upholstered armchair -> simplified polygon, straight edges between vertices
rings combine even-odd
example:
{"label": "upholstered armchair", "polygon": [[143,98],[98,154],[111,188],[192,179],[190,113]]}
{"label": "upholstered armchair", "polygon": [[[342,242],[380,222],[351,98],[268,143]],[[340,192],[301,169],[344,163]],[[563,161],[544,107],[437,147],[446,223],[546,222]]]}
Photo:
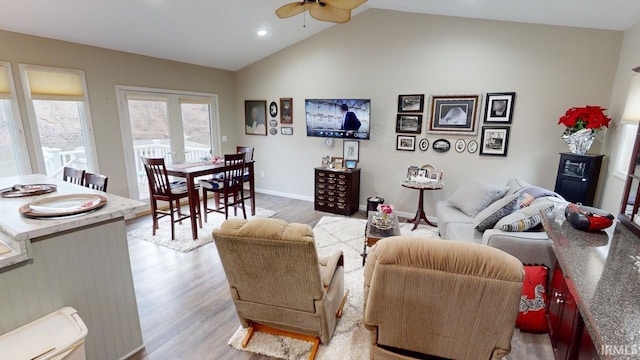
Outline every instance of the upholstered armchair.
{"label": "upholstered armchair", "polygon": [[514,257],[496,249],[481,245],[423,238],[391,237],[379,241],[368,256],[365,268],[364,309],[364,324],[371,333],[371,359],[403,359],[424,358],[425,354],[449,359],[466,360],[500,359],[509,353],[511,340],[517,317],[524,273],[522,263]]}
{"label": "upholstered armchair", "polygon": [[327,343],[331,338],[344,304],[344,269],[342,252],[338,252],[327,258],[318,258],[312,229],[308,225],[291,224],[275,219],[258,219],[250,221],[235,219],[230,219],[223,223],[220,229],[214,230],[213,235],[228,282],[237,313],[243,327],[250,328],[242,346],[247,345],[254,331],[261,331],[283,335],[313,342],[312,359],[320,342]]}

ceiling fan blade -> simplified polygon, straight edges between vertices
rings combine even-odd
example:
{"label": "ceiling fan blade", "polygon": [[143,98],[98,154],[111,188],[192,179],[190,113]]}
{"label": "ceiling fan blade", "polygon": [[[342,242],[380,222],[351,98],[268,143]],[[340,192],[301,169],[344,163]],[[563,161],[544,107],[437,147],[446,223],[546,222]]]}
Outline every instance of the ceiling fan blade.
{"label": "ceiling fan blade", "polygon": [[322,0],[326,3],[331,6],[339,9],[352,10],[356,8],[366,2],[368,0]]}
{"label": "ceiling fan blade", "polygon": [[315,3],[309,10],[310,15],[314,18],[320,21],[332,22],[337,23],[345,23],[349,21],[351,17],[351,10],[342,9],[334,7],[326,3],[323,5],[319,3]]}
{"label": "ceiling fan blade", "polygon": [[286,18],[294,16],[308,10],[312,5],[316,5],[313,3],[307,3],[303,1],[301,2],[296,2],[285,5],[281,7],[276,10],[276,15],[280,18]]}

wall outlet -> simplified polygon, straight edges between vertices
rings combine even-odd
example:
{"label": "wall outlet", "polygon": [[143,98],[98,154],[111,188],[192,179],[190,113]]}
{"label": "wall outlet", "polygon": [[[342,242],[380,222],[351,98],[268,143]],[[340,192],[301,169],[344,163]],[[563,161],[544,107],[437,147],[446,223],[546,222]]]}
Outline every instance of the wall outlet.
{"label": "wall outlet", "polygon": [[264,171],[262,171],[261,170],[260,175],[263,179],[265,176],[265,175]]}
{"label": "wall outlet", "polygon": [[226,141],[228,140],[226,135],[222,135],[221,139],[223,143],[224,142],[228,142]]}

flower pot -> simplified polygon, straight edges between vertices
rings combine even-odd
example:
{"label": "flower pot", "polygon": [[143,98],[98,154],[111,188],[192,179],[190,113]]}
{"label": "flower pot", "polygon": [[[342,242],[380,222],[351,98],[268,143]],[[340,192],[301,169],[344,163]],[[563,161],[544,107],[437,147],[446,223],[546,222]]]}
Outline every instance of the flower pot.
{"label": "flower pot", "polygon": [[595,139],[595,132],[591,129],[583,129],[571,134],[566,133],[562,135],[562,139],[566,142],[569,147],[570,151],[574,154],[579,155],[585,155],[589,150],[593,143]]}

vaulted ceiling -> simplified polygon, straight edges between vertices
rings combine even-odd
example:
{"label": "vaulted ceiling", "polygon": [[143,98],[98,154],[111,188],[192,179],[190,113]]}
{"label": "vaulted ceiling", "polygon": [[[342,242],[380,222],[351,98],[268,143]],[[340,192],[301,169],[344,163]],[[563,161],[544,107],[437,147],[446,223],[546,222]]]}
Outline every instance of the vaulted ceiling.
{"label": "vaulted ceiling", "polygon": [[[60,0],[52,1],[30,0],[0,0],[0,29],[190,63],[230,70],[237,70],[332,26],[349,26],[323,23],[302,15],[280,21],[275,15],[273,10],[293,0]],[[616,30],[625,30],[640,22],[640,3],[635,0],[378,0],[370,0],[354,12],[354,16],[369,9],[385,9],[408,12],[532,23]],[[257,36],[258,30],[267,30],[267,36]]]}

